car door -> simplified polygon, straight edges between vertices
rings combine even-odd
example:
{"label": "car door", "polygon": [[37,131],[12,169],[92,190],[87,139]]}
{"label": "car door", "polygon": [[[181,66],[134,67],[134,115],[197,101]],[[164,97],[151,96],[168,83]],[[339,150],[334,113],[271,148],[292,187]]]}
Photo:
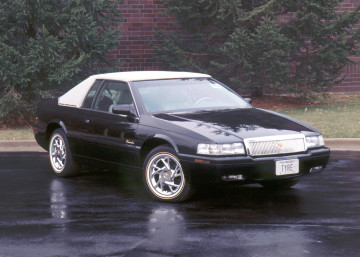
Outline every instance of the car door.
{"label": "car door", "polygon": [[61,108],[62,112],[62,119],[66,126],[67,132],[67,136],[71,150],[73,155],[84,156],[84,151],[86,144],[85,138],[88,132],[88,125],[84,121],[85,114],[87,113],[87,109],[91,109],[92,103],[97,92],[101,85],[103,81],[101,80],[97,80],[93,84],[84,100],[82,107],[80,108],[67,107],[65,106]]}
{"label": "car door", "polygon": [[85,151],[86,156],[95,159],[131,166],[136,166],[139,148],[136,133],[138,125],[138,117],[129,117],[122,115],[112,113],[112,108],[116,105],[127,104],[134,105],[132,94],[127,83],[116,81],[104,81],[97,93],[93,101],[91,109],[87,110],[84,117],[84,122],[87,127]]}

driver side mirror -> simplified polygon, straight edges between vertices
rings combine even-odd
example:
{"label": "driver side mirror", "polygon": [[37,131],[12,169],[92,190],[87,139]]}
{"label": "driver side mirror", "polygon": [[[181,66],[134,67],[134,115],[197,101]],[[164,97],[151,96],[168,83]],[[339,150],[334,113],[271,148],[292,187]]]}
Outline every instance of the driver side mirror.
{"label": "driver side mirror", "polygon": [[117,114],[129,117],[136,117],[136,112],[134,106],[131,104],[120,104],[122,105],[117,105],[113,106],[112,111],[115,114]]}

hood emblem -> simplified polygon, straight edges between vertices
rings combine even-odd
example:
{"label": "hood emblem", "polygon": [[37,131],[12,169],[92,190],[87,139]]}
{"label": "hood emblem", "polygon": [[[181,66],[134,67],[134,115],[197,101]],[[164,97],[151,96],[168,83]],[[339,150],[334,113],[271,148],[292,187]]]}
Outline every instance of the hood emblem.
{"label": "hood emblem", "polygon": [[284,143],[281,141],[280,141],[275,144],[272,145],[276,147],[278,148],[281,149],[284,147]]}

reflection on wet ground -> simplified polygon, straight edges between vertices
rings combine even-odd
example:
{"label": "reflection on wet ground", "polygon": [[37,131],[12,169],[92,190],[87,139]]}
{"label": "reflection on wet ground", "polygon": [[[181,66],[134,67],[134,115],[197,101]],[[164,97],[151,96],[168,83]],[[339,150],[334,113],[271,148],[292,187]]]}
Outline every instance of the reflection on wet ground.
{"label": "reflection on wet ground", "polygon": [[240,186],[233,184],[203,187],[192,201],[180,204],[168,204],[152,201],[146,194],[140,178],[129,171],[87,172],[77,177],[64,179],[51,175],[46,153],[0,153],[0,256],[358,256],[358,246],[360,235],[359,215],[360,205],[360,152],[334,152],[329,167],[321,174],[305,178],[292,189],[276,192],[264,189],[257,185]]}

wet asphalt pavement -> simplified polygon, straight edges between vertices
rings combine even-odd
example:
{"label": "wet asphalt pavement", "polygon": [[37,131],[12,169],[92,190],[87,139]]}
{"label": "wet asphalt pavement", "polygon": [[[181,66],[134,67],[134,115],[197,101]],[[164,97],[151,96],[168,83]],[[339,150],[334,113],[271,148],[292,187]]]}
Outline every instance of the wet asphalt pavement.
{"label": "wet asphalt pavement", "polygon": [[126,172],[88,172],[76,177],[68,179],[58,178],[51,174],[46,153],[27,152],[17,153],[0,153],[0,256],[124,256],[128,257],[139,256],[159,257],[170,256],[351,256],[360,256],[360,152],[332,152],[331,162],[323,173],[304,178],[293,189],[276,192],[268,191],[257,185],[249,186],[231,185],[205,188],[190,202],[179,204],[167,204],[153,201],[148,198],[139,178]]}

